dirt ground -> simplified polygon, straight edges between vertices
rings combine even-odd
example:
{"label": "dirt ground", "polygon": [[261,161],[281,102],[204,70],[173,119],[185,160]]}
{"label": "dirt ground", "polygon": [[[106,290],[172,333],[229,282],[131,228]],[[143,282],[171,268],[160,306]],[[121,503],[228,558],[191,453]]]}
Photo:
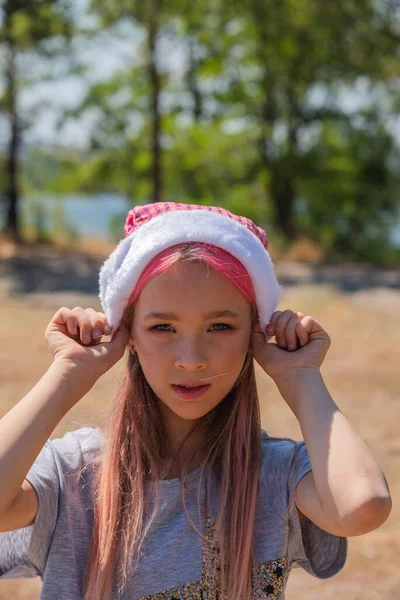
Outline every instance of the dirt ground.
{"label": "dirt ground", "polygon": [[[371,533],[349,539],[348,559],[344,568],[335,578],[319,581],[298,568],[291,573],[287,590],[287,600],[394,600],[400,598],[400,439],[399,432],[400,410],[400,327],[398,319],[400,312],[400,274],[398,270],[385,271],[356,266],[325,266],[281,261],[274,265],[283,290],[279,309],[291,308],[313,316],[326,328],[333,342],[322,367],[322,374],[333,398],[377,457],[387,477],[393,498],[393,510],[385,524]],[[102,252],[81,255],[45,249],[39,251],[27,248],[17,256],[11,249],[0,248],[0,297],[1,321],[0,371],[1,385],[0,418],[28,393],[51,363],[51,356],[43,336],[46,326],[56,310],[62,305],[101,308],[97,295],[97,281]],[[60,437],[69,430],[85,425],[100,425],[117,388],[122,366],[122,360],[99,381],[91,391],[63,419],[50,437]],[[256,365],[263,426],[272,435],[288,435],[297,439],[303,438],[298,423],[280,395],[273,381]],[[0,600],[39,600],[41,586],[40,579],[0,581]]]}

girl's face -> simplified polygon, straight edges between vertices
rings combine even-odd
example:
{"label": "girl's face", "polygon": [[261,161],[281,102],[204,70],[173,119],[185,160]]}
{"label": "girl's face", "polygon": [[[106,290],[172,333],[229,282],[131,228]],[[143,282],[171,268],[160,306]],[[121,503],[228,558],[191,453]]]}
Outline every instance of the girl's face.
{"label": "girl's face", "polygon": [[[151,388],[162,403],[163,410],[171,417],[173,412],[176,417],[187,420],[199,419],[214,408],[228,393],[235,383],[242,369],[249,347],[252,322],[251,305],[236,287],[222,277],[213,269],[204,264],[178,262],[171,269],[151,279],[143,289],[136,302],[133,316],[129,346],[134,346],[144,374]],[[211,385],[200,398],[193,400],[182,399],[174,390],[173,384],[195,383]],[[218,311],[230,311],[235,314],[215,317],[208,315]],[[165,313],[160,318],[151,313]],[[200,381],[204,378],[213,378],[206,381]]]}

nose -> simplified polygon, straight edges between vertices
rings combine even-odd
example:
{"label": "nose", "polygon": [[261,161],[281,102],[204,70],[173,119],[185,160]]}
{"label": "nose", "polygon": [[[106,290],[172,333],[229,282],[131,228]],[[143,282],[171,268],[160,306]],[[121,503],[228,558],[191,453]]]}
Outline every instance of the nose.
{"label": "nose", "polygon": [[203,370],[207,366],[207,361],[203,353],[199,350],[198,346],[194,343],[189,343],[180,351],[175,361],[176,368],[185,369],[191,371]]}

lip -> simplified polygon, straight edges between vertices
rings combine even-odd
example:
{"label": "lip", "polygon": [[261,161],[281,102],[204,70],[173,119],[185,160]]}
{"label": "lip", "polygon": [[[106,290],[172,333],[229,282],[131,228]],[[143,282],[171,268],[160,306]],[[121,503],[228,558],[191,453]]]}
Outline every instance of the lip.
{"label": "lip", "polygon": [[176,394],[185,399],[194,399],[203,396],[206,391],[210,388],[211,384],[204,384],[206,385],[201,385],[201,387],[197,389],[185,389],[184,387],[177,385],[171,385]]}
{"label": "lip", "polygon": [[198,387],[202,385],[207,385],[205,384],[201,384],[200,381],[191,381],[181,384],[172,384],[174,385],[183,386]]}

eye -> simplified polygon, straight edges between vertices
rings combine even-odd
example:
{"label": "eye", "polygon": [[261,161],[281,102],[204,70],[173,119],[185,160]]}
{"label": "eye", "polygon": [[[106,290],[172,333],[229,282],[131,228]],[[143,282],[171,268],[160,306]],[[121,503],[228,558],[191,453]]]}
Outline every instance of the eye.
{"label": "eye", "polygon": [[[234,329],[229,325],[221,323],[217,323],[212,326],[212,327],[217,326],[217,327],[219,326],[229,329]],[[216,330],[219,331],[224,331],[227,329],[219,329],[221,330]]]}
{"label": "eye", "polygon": [[[166,332],[170,332],[172,326],[171,326],[167,324],[162,324],[154,326],[149,330],[152,330],[162,332],[162,331]],[[224,331],[228,329],[233,329],[233,327],[229,325],[221,323],[216,323],[211,327],[222,327],[225,329],[218,329],[214,331]],[[168,329],[157,329],[161,327],[165,327]]]}
{"label": "eye", "polygon": [[[172,327],[166,324],[159,324],[161,325],[157,325],[151,328],[150,330],[161,331],[169,331],[170,329]],[[160,327],[168,327],[169,329],[167,330],[163,330],[157,329]]]}

